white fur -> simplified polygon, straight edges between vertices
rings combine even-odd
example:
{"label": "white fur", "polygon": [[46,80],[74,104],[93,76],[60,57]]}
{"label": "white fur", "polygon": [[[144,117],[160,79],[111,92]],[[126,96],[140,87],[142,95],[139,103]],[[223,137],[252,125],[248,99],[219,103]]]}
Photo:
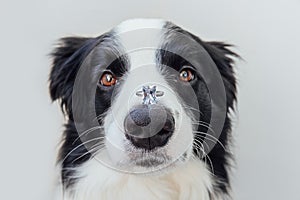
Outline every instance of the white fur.
{"label": "white fur", "polygon": [[[121,88],[117,91],[117,96],[114,101],[105,118],[104,123],[104,128],[106,137],[105,148],[103,151],[107,151],[107,157],[110,158],[105,161],[107,165],[117,165],[122,164],[121,169],[127,171],[138,170],[131,165],[132,163],[126,150],[127,146],[132,146],[125,137],[123,124],[126,117],[132,107],[142,103],[142,98],[135,95],[138,90],[141,90],[142,86],[155,84],[158,90],[162,90],[164,93],[163,97],[159,98],[160,103],[171,110],[175,119],[175,131],[167,145],[158,149],[157,152],[163,152],[174,161],[178,159],[183,153],[188,152],[190,157],[192,151],[187,151],[192,146],[193,138],[193,133],[192,120],[183,108],[178,97],[169,85],[158,68],[156,62],[156,51],[159,47],[160,42],[163,31],[163,24],[161,20],[151,20],[132,20],[125,22],[115,28],[118,39],[128,56],[130,63],[130,71],[123,77],[124,83]],[[144,172],[151,169],[138,169]],[[140,152],[137,151],[130,154],[137,154]],[[174,114],[179,112],[179,116]],[[135,24],[135,26],[130,25]]]}
{"label": "white fur", "polygon": [[206,168],[204,163],[199,160],[192,160],[181,166],[179,166],[167,174],[157,175],[137,175],[120,173],[106,167],[93,159],[79,168],[77,176],[83,178],[74,186],[73,190],[65,194],[64,200],[209,200],[209,191],[212,191],[213,180],[208,169]]}
{"label": "white fur", "polygon": [[115,29],[117,32],[118,33],[122,33],[139,29],[148,28],[157,29],[161,29],[165,23],[165,21],[161,19],[153,19],[140,18],[136,19],[131,19],[124,21],[118,25]]}

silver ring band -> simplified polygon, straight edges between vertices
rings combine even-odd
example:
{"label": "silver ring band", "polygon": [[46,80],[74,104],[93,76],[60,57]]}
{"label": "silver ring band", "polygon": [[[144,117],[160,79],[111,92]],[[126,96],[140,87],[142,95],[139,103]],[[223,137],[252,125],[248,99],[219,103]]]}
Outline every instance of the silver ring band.
{"label": "silver ring band", "polygon": [[[164,94],[164,92],[162,91],[156,91],[155,94],[157,97],[163,96]],[[144,92],[142,91],[137,91],[136,94],[137,96],[142,97],[144,96]]]}

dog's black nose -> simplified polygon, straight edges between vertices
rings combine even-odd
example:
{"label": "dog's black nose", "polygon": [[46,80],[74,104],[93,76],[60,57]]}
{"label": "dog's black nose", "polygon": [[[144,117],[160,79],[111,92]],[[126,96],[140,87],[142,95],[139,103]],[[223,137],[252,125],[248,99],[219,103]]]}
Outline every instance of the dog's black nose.
{"label": "dog's black nose", "polygon": [[154,104],[155,105],[140,105],[131,110],[125,119],[124,123],[125,131],[126,138],[130,140],[132,144],[138,148],[141,148],[149,150],[153,149],[156,147],[160,147],[165,145],[168,141],[174,131],[175,127],[175,121],[170,111],[162,106]]}

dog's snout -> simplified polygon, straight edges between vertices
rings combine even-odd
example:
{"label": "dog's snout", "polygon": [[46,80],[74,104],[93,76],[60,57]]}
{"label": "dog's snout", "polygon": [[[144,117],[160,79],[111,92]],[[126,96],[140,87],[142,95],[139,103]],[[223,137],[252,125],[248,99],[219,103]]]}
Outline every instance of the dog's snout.
{"label": "dog's snout", "polygon": [[168,141],[174,131],[175,127],[175,121],[170,111],[162,106],[158,105],[139,105],[130,111],[130,112],[125,119],[124,123],[125,131],[126,138],[131,141],[132,144],[138,148],[141,148],[149,150],[153,149],[156,147],[160,147],[165,145]]}

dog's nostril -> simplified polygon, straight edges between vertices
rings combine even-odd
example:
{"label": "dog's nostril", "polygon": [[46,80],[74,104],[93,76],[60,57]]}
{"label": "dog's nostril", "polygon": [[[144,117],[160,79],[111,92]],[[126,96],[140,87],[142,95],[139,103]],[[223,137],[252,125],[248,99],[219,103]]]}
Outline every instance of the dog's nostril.
{"label": "dog's nostril", "polygon": [[149,110],[147,108],[143,107],[141,108],[136,109],[132,111],[131,111],[129,115],[130,117],[131,118],[127,120],[131,120],[130,119],[134,122],[135,125],[140,126],[146,126],[151,123],[151,119],[149,115]]}
{"label": "dog's nostril", "polygon": [[163,129],[166,131],[174,131],[175,125],[175,121],[172,115],[171,118],[166,120],[166,124],[165,122]]}

